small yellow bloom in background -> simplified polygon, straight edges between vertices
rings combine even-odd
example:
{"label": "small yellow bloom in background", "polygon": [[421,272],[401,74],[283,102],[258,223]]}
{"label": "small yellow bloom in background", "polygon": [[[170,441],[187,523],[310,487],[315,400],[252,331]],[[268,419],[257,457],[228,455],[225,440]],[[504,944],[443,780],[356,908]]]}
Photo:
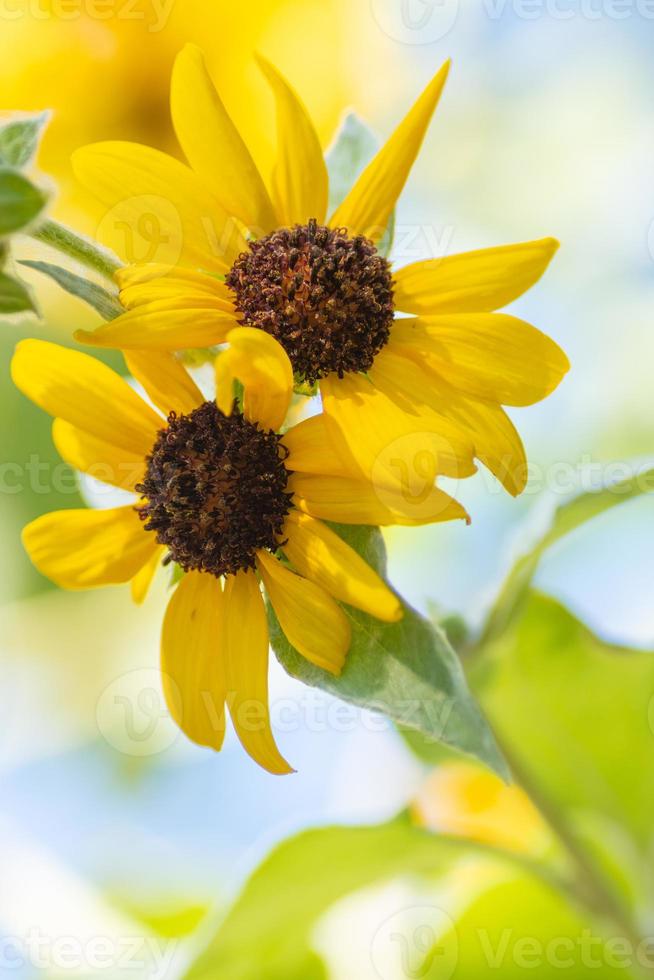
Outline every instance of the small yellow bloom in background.
{"label": "small yellow bloom in background", "polygon": [[[270,180],[259,171],[210,78],[200,49],[190,44],[177,57],[172,77],[171,106],[174,126],[190,166],[148,147],[122,142],[99,143],[77,151],[73,163],[78,179],[110,209],[99,230],[109,245],[117,247],[130,265],[118,275],[122,301],[129,312],[96,330],[81,332],[79,338],[96,346],[159,351],[220,344],[237,322],[271,335],[287,350],[297,381],[320,385],[326,425],[345,457],[365,478],[373,478],[389,446],[423,433],[439,433],[444,440],[468,438],[476,455],[514,496],[524,489],[527,472],[524,445],[502,406],[529,406],[553,392],[570,365],[554,341],[523,320],[495,311],[518,297],[541,277],[558,246],[551,238],[420,262],[395,271],[377,249],[417,155],[446,80],[450,64],[445,63],[331,217],[327,217],[328,173],[316,131],[301,100],[277,69],[260,57],[259,65],[277,101],[278,155]],[[461,467],[449,476],[469,476]]]}
{"label": "small yellow bloom in background", "polygon": [[[250,328],[234,328],[228,335],[229,349],[217,359],[217,400],[207,402],[182,364],[169,352],[131,352],[127,367],[146,392],[154,408],[110,369],[86,354],[34,339],[20,342],[12,363],[12,376],[19,389],[55,418],[52,436],[63,459],[74,468],[134,494],[133,503],[105,510],[73,509],[46,514],[24,528],[24,545],[37,568],[63,588],[78,589],[130,582],[135,600],[142,601],[159,564],[174,561],[185,571],[170,600],[164,622],[162,642],[163,683],[170,711],[184,732],[195,742],[220,750],[224,735],[225,703],[243,745],[258,763],[275,774],[291,771],[277,750],[270,727],[267,688],[269,637],[261,580],[289,642],[312,663],[337,676],[342,670],[351,639],[350,621],[337,599],[391,623],[403,617],[400,602],[374,570],[319,518],[376,525],[403,521],[402,499],[392,508],[392,490],[382,503],[372,487],[347,471],[338,456],[326,451],[320,416],[278,434],[292,397],[293,379],[289,359],[275,340]],[[244,385],[243,412],[237,410],[232,396],[235,377]]]}
{"label": "small yellow bloom in background", "polygon": [[430,775],[412,805],[412,815],[417,823],[433,831],[462,837],[514,851],[533,854],[543,853],[551,843],[551,836],[546,824],[524,791],[516,785],[507,785],[495,775],[474,765],[459,762],[443,764]]}

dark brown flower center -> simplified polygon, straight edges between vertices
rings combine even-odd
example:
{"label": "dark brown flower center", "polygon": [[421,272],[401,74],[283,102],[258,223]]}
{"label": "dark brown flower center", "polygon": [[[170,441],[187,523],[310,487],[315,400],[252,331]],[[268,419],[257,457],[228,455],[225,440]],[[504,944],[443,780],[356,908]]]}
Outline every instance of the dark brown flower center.
{"label": "dark brown flower center", "polygon": [[225,281],[234,292],[236,309],[242,314],[242,324],[263,329],[279,341],[289,356],[296,376],[311,384],[334,371],[342,378],[345,373],[369,370],[377,354],[387,342],[393,318],[393,288],[390,265],[377,251],[372,242],[363,236],[350,237],[341,229],[331,230],[312,220],[307,224],[279,230],[250,244],[249,249],[238,257]]}
{"label": "dark brown flower center", "polygon": [[214,402],[207,402],[188,415],[169,415],[167,426],[161,430],[148,458],[145,479],[136,488],[145,501],[138,511],[147,531],[155,532],[158,542],[168,548],[167,562],[175,561],[186,571],[195,570],[209,572],[217,576],[228,575],[254,566],[255,552],[260,549],[274,550],[279,547],[285,518],[290,508],[292,495],[286,492],[289,473],[284,464],[286,452],[277,434],[263,430],[235,410],[230,417],[223,416]]}

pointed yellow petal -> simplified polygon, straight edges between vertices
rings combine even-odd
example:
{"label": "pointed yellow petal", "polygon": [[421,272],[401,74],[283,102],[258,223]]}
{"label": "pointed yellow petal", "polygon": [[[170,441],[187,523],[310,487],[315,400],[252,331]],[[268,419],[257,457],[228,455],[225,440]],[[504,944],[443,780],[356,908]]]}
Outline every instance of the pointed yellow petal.
{"label": "pointed yellow petal", "polygon": [[427,315],[441,313],[490,312],[505,306],[528,290],[543,274],[560,244],[553,237],[540,240],[480,250],[414,263],[399,270],[394,274],[395,284],[394,297],[396,309],[408,313]]}
{"label": "pointed yellow petal", "polygon": [[293,771],[278,750],[271,730],[268,700],[268,668],[269,646],[267,617],[257,578],[252,570],[227,577],[225,588],[225,635],[227,690],[227,702],[235,729],[244,748],[257,763],[273,774],[286,774]]}
{"label": "pointed yellow petal", "polygon": [[223,742],[225,730],[224,706],[226,694],[224,651],[220,646],[224,612],[224,599],[219,580],[209,574],[190,572],[183,577],[170,599],[163,623],[161,650],[162,684],[167,703],[173,718],[189,739],[198,744],[219,750]]}
{"label": "pointed yellow petal", "polygon": [[204,402],[204,397],[195,383],[180,361],[171,353],[155,351],[132,351],[125,353],[125,361],[132,376],[139,381],[152,401],[166,417],[173,411],[179,414],[188,414]]}
{"label": "pointed yellow petal", "polygon": [[72,163],[75,174],[84,187],[109,209],[98,227],[98,236],[130,264],[156,262],[169,267],[180,264],[225,273],[246,244],[238,223],[228,214],[193,171],[165,153],[136,143],[109,141],[83,147],[73,154]]}
{"label": "pointed yellow petal", "polygon": [[554,341],[525,321],[500,313],[447,315],[396,320],[391,336],[392,343],[434,371],[451,385],[471,397],[508,405],[523,406],[533,404],[547,397],[558,385],[570,366],[566,355]]}
{"label": "pointed yellow petal", "polygon": [[284,567],[279,561],[267,552],[261,551],[257,555],[257,565],[271,602],[284,632],[289,641],[304,657],[317,666],[335,675],[341,673],[351,641],[350,623],[345,614],[332,597],[321,587]]}
{"label": "pointed yellow petal", "polygon": [[244,385],[244,415],[250,421],[259,423],[264,428],[277,431],[285,420],[293,392],[293,372],[289,358],[279,343],[263,330],[249,327],[237,327],[229,332],[226,339],[230,347],[216,358],[216,399],[218,406],[224,414],[230,414],[233,403],[233,383],[237,379]]}
{"label": "pointed yellow petal", "polygon": [[289,478],[288,489],[295,494],[294,503],[298,510],[320,519],[342,523],[385,526],[396,525],[415,526],[458,519],[470,521],[465,509],[449,495],[433,485],[433,474],[429,465],[422,476],[418,465],[416,473],[409,472],[395,485],[369,483],[346,478],[295,473]]}
{"label": "pointed yellow petal", "polygon": [[59,418],[53,421],[52,431],[53,441],[62,459],[76,470],[83,472],[104,483],[133,492],[135,485],[143,479],[145,465],[145,455],[130,452],[98,438]]}
{"label": "pointed yellow petal", "polygon": [[288,542],[282,547],[289,560],[302,575],[319,585],[337,599],[363,610],[384,621],[394,622],[402,618],[402,609],[399,601],[377,573],[348,545],[333,531],[324,524],[293,509],[288,516],[284,532]]}
{"label": "pointed yellow petal", "polygon": [[187,44],[177,57],[172,74],[171,89],[171,105],[172,119],[178,139],[191,166],[213,192],[227,213],[238,218],[259,237],[273,230],[276,223],[273,208],[261,176],[244,142],[226,110],[214,86],[207,69],[202,51],[194,44]]}
{"label": "pointed yellow petal", "polygon": [[194,274],[194,278],[187,274],[181,275],[184,270],[179,268],[175,270],[179,275],[168,274],[138,282],[135,274],[130,281],[127,276],[119,276],[120,280],[129,283],[120,289],[120,301],[126,309],[148,306],[154,309],[172,309],[176,307],[183,310],[187,305],[203,307],[229,313],[234,313],[233,296],[226,285],[215,277],[200,273]]}
{"label": "pointed yellow petal", "polygon": [[146,597],[154,577],[162,561],[165,549],[159,546],[153,553],[150,559],[131,580],[131,592],[133,602],[138,605],[142,604]]}
{"label": "pointed yellow petal", "polygon": [[329,429],[325,422],[324,413],[306,419],[291,428],[283,435],[282,442],[289,452],[286,464],[289,470],[308,473],[342,476],[359,477],[361,472],[360,467],[350,466],[348,469],[347,456],[341,456],[332,442]]}
{"label": "pointed yellow petal", "polygon": [[120,289],[125,290],[142,285],[151,285],[155,291],[162,283],[171,282],[208,296],[216,296],[223,299],[231,297],[231,292],[217,274],[206,273],[180,265],[173,268],[159,263],[138,263],[122,267],[115,272],[114,277]]}
{"label": "pointed yellow petal", "polygon": [[392,341],[376,358],[370,373],[373,383],[391,398],[408,397],[425,403],[436,411],[446,414],[458,425],[469,433],[474,444],[476,457],[501,481],[510,494],[515,496],[524,490],[527,477],[527,462],[520,436],[504,411],[496,404],[468,399],[425,366],[403,355],[401,347],[396,349]]}
{"label": "pointed yellow petal", "polygon": [[138,307],[122,315],[93,331],[80,330],[75,333],[75,338],[81,342],[94,346],[127,350],[149,350],[172,351],[196,347],[210,347],[224,342],[226,335],[236,322],[233,314],[208,306],[205,301],[187,301],[182,306],[176,301],[173,308],[162,308],[157,302]]}
{"label": "pointed yellow petal", "polygon": [[278,154],[273,176],[273,197],[281,225],[305,224],[312,217],[322,224],[325,219],[328,196],[328,174],[318,136],[306,109],[294,90],[276,68],[260,55],[257,60],[275,96],[277,110]]}
{"label": "pointed yellow petal", "polygon": [[46,341],[26,340],[18,344],[12,362],[12,377],[18,388],[45,411],[114,446],[133,454],[148,455],[163,421],[132,389],[126,382],[105,365],[88,355]]}
{"label": "pointed yellow petal", "polygon": [[128,582],[149,561],[157,545],[154,535],[145,531],[133,506],[103,510],[65,510],[44,515],[27,525],[23,532],[23,543],[32,561],[38,570],[62,588],[78,590],[104,585]]}
{"label": "pointed yellow petal", "polygon": [[382,148],[361,175],[350,192],[330,220],[329,225],[333,228],[346,228],[350,235],[361,234],[378,242],[385,232],[388,222],[422,144],[429,123],[438,102],[448,74],[450,65],[449,60],[441,68],[388,141]]}
{"label": "pointed yellow petal", "polygon": [[363,375],[349,374],[342,379],[331,374],[320,383],[326,425],[340,455],[347,456],[349,469],[359,468],[360,477],[394,485],[416,470],[421,487],[428,460],[433,471],[433,480],[439,475],[463,478],[472,475],[476,470],[473,460],[474,448],[469,436],[448,419],[414,400],[405,399],[402,407],[392,401]]}

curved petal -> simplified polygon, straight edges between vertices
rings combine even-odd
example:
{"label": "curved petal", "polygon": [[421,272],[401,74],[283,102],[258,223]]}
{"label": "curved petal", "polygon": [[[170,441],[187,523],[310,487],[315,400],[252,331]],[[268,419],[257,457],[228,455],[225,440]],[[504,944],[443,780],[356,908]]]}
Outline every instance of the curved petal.
{"label": "curved petal", "polygon": [[128,310],[155,304],[169,304],[168,308],[174,308],[174,304],[183,309],[187,304],[198,305],[228,313],[234,313],[233,296],[227,286],[214,276],[202,273],[194,273],[179,267],[172,271],[158,276],[148,276],[143,266],[132,266],[120,271],[139,270],[130,275],[115,275],[120,287],[120,302]]}
{"label": "curved petal", "polygon": [[233,407],[234,391],[234,381],[238,379],[244,385],[244,414],[249,421],[258,423],[264,428],[277,431],[285,420],[293,392],[293,372],[289,358],[279,343],[263,330],[250,327],[237,327],[229,332],[226,339],[230,347],[216,358],[216,399],[218,406],[224,414],[229,415]]}
{"label": "curved petal", "polygon": [[132,579],[151,558],[158,545],[154,534],[145,531],[137,513],[133,506],[102,510],[76,509],[49,513],[38,518],[24,528],[22,538],[26,550],[37,569],[62,588],[78,590],[104,585],[123,583]]}
{"label": "curved petal", "polygon": [[172,716],[184,733],[195,743],[219,750],[224,740],[226,683],[224,660],[224,652],[221,648],[221,634],[224,611],[224,598],[219,580],[210,574],[191,572],[183,577],[169,601],[163,624],[161,650],[162,683],[167,703]]}
{"label": "curved petal", "polygon": [[423,475],[410,473],[396,485],[373,484],[346,478],[317,476],[312,474],[291,474],[287,488],[295,494],[294,505],[301,511],[319,519],[341,523],[384,526],[399,525],[415,526],[458,519],[470,520],[465,510],[457,501],[433,484],[433,474],[428,467]]}
{"label": "curved petal", "polygon": [[288,516],[284,532],[287,542],[282,548],[289,560],[302,575],[319,585],[336,598],[385,621],[394,622],[402,618],[403,613],[400,602],[378,574],[347,544],[333,531],[321,522],[293,509]]}
{"label": "curved petal", "polygon": [[541,278],[560,244],[553,237],[539,240],[480,250],[414,263],[395,272],[394,300],[396,310],[421,315],[444,313],[487,312],[499,309],[519,297]]}
{"label": "curved petal", "polygon": [[360,476],[376,483],[396,484],[415,469],[424,470],[429,457],[434,479],[439,475],[462,479],[477,472],[473,461],[474,449],[471,438],[447,418],[420,404],[406,400],[403,408],[397,405],[362,375],[348,374],[342,380],[331,374],[320,382],[326,424],[339,454],[347,457],[350,468],[359,467]]}
{"label": "curved petal", "polygon": [[45,411],[110,444],[131,454],[148,455],[163,421],[130,387],[127,382],[105,365],[89,355],[48,342],[36,340],[24,340],[18,344],[11,365],[12,379],[19,389]]}
{"label": "curved petal", "polygon": [[370,373],[373,383],[392,399],[419,401],[449,416],[458,425],[469,433],[474,444],[476,457],[500,480],[510,494],[515,496],[524,490],[527,477],[527,463],[524,449],[519,434],[502,408],[494,403],[477,401],[467,398],[424,365],[403,355],[401,347],[396,351],[392,341],[377,357]]}
{"label": "curved petal", "polygon": [[352,235],[361,234],[375,241],[381,239],[422,144],[427,128],[438,102],[448,74],[450,65],[449,60],[440,69],[400,125],[357,180],[354,186],[329,221],[330,228],[344,228]]}
{"label": "curved petal", "polygon": [[392,343],[428,367],[465,395],[507,405],[524,406],[533,404],[547,397],[558,385],[570,366],[567,357],[556,343],[532,325],[509,315],[497,313],[446,315],[396,321],[391,334]]}
{"label": "curved petal", "polygon": [[204,397],[195,383],[180,361],[170,353],[155,351],[131,351],[125,353],[126,364],[132,376],[142,385],[150,399],[166,417],[173,411],[179,414],[188,414],[204,402]]}
{"label": "curved petal", "polygon": [[153,303],[131,310],[93,331],[77,330],[74,337],[79,341],[94,346],[126,350],[149,350],[172,351],[198,347],[210,347],[224,342],[226,335],[236,322],[233,314],[211,307],[204,300],[194,301],[187,300],[183,305],[176,301],[173,308],[162,308],[158,303]]}
{"label": "curved petal", "polygon": [[171,109],[173,124],[181,146],[191,166],[213,192],[227,213],[235,216],[258,236],[272,231],[276,223],[273,207],[261,176],[243,140],[221,101],[208,72],[202,51],[196,45],[187,44],[176,58],[171,79]]}
{"label": "curved petal", "polygon": [[97,236],[107,245],[115,249],[128,263],[157,262],[170,268],[180,264],[221,272],[226,271],[246,245],[239,225],[224,209],[192,170],[165,153],[136,143],[109,141],[90,145],[77,150],[72,157],[73,171],[82,185],[108,209],[98,227]]}
{"label": "curved petal", "polygon": [[140,605],[146,598],[156,572],[162,561],[165,549],[164,547],[159,547],[153,553],[150,559],[131,580],[131,589],[132,599],[135,604]]}
{"label": "curved petal", "polygon": [[269,553],[260,550],[257,555],[257,566],[281,626],[290,643],[311,663],[337,676],[341,673],[351,641],[351,627],[345,613],[325,590],[285,567]]}
{"label": "curved petal", "polygon": [[336,447],[332,442],[329,430],[323,413],[305,419],[284,432],[282,441],[289,453],[286,461],[287,469],[300,472],[329,475],[346,476],[356,478],[360,476],[360,467],[350,465],[348,468],[347,456],[339,455]]}
{"label": "curved petal", "polygon": [[227,577],[225,587],[225,643],[226,655],[227,703],[236,732],[244,748],[257,763],[273,774],[286,774],[293,771],[278,750],[271,730],[268,699],[268,666],[269,648],[268,627],[265,607],[256,576],[252,570]]}
{"label": "curved petal", "polygon": [[102,482],[127,491],[134,492],[134,488],[142,479],[145,467],[145,455],[128,452],[92,435],[60,418],[53,420],[52,434],[55,447],[64,461],[76,470],[85,473]]}
{"label": "curved petal", "polygon": [[328,174],[318,136],[306,109],[294,90],[276,68],[261,56],[257,56],[257,61],[275,96],[277,111],[278,153],[273,176],[273,196],[280,224],[285,225],[303,224],[314,218],[322,225],[326,215],[328,196]]}

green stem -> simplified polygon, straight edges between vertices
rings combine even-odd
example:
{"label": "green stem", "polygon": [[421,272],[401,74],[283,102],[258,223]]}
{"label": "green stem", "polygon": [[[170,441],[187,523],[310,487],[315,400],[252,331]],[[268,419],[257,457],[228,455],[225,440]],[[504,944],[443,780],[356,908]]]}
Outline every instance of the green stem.
{"label": "green stem", "polygon": [[113,253],[87,238],[78,234],[65,226],[53,220],[48,219],[31,233],[32,237],[60,252],[67,255],[83,265],[95,271],[113,282],[115,272],[123,265]]}
{"label": "green stem", "polygon": [[[629,941],[634,951],[644,943],[644,937],[640,935],[629,913],[615,895],[603,875],[596,867],[572,828],[568,823],[563,812],[550,800],[548,796],[501,741],[500,746],[517,782],[528,796],[563,846],[574,868],[576,877],[571,884],[578,903],[590,913],[610,921],[619,930],[621,937]],[[632,966],[633,970],[646,977],[652,977],[652,967],[639,963]]]}

